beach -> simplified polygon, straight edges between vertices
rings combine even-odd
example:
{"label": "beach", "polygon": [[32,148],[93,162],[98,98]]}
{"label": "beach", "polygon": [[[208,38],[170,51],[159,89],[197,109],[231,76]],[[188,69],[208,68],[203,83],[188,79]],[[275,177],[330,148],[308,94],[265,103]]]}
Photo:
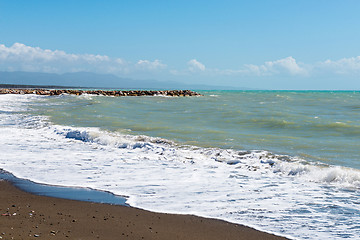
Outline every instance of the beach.
{"label": "beach", "polygon": [[62,199],[33,195],[19,190],[6,181],[0,181],[0,236],[4,239],[30,239],[34,238],[41,239],[165,239],[195,239],[244,239],[248,240],[255,239],[287,239],[258,231],[251,228],[218,220],[198,217],[190,215],[180,215],[156,213],[135,208],[105,204],[93,203]]}
{"label": "beach", "polygon": [[[246,226],[265,232],[293,239],[357,239],[360,235],[359,229],[360,213],[358,201],[360,194],[360,175],[358,157],[360,125],[358,110],[360,92],[264,91],[200,91],[201,96],[189,97],[149,96],[113,97],[91,94],[62,94],[53,96],[32,94],[0,94],[0,169],[30,184],[19,188],[29,192],[31,182],[46,186],[57,186],[56,194],[65,189],[92,189],[118,197],[130,207],[124,207],[60,200],[56,200],[56,208],[50,204],[44,212],[46,202],[36,205],[43,197],[28,195],[34,202],[15,202],[21,198],[4,198],[9,200],[2,208],[2,219],[8,221],[19,215],[27,218],[34,210],[38,223],[25,231],[27,235],[50,234],[55,223],[67,222],[67,227],[83,224],[88,228],[107,229],[98,236],[105,236],[116,229],[116,225],[125,212],[140,209],[163,214],[157,225],[161,226],[173,222],[175,226],[155,227],[154,222],[139,225],[135,223],[137,213],[126,217],[126,227],[130,221],[136,225],[132,230],[116,232],[119,236],[137,232],[145,226],[145,232],[152,228],[161,235],[163,230],[196,234],[202,229],[216,239],[222,239],[233,230],[219,230],[227,223],[232,226]],[[52,212],[52,225],[39,233],[32,231],[43,226],[42,217]],[[215,225],[200,226],[200,219],[217,219]],[[112,216],[105,221],[106,215],[120,211],[111,226]],[[187,231],[180,223],[183,217],[189,226]],[[14,212],[13,205],[20,207],[24,212]],[[99,220],[106,222],[105,226],[98,228]],[[99,208],[110,209],[97,214]],[[58,201],[65,204],[60,210]],[[167,240],[177,238],[164,235]],[[148,234],[137,237],[153,237]],[[48,195],[59,198],[65,196]],[[164,216],[177,216],[168,219]],[[73,228],[70,233],[78,231]],[[69,195],[80,195],[76,192]]]}
{"label": "beach", "polygon": [[360,41],[359,21],[360,1],[345,2],[333,1],[138,1],[23,1],[0,1],[1,30],[0,53],[0,239],[167,239],[223,239],[360,240]]}

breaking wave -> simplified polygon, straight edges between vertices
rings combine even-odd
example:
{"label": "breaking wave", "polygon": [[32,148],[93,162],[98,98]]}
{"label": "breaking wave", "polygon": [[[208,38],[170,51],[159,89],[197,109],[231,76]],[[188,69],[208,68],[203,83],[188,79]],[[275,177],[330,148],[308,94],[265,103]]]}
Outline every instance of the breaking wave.
{"label": "breaking wave", "polygon": [[228,149],[208,148],[202,148],[191,146],[184,146],[178,145],[171,141],[164,139],[145,136],[136,136],[102,131],[98,129],[84,130],[66,128],[61,130],[57,129],[53,130],[58,134],[62,135],[69,139],[98,144],[104,146],[128,149],[139,149],[138,155],[142,153],[145,155],[150,153],[165,159],[170,159],[183,162],[188,160],[195,161],[198,159],[205,159],[224,163],[230,165],[236,165],[235,168],[246,168],[253,171],[272,172],[284,176],[295,176],[302,179],[319,183],[334,184],[338,186],[360,188],[360,170],[338,166],[333,166],[320,163],[309,162],[303,159],[284,155],[280,155],[260,150],[244,151],[240,151]]}

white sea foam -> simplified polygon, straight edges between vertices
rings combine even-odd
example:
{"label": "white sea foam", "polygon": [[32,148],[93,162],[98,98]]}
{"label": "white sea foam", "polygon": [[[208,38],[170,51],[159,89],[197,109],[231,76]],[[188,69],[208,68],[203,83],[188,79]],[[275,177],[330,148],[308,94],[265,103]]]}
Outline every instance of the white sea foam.
{"label": "white sea foam", "polygon": [[25,111],[27,110],[27,106],[26,104],[30,102],[34,99],[40,98],[38,96],[34,95],[17,95],[9,94],[5,94],[0,96],[1,97],[0,108],[0,112],[16,112]]}
{"label": "white sea foam", "polygon": [[104,131],[97,128],[78,128],[48,124],[46,118],[17,113],[20,109],[24,110],[32,97],[19,96],[7,101],[0,101],[0,109],[8,109],[0,115],[6,121],[0,121],[0,167],[20,177],[43,183],[58,185],[88,187],[109,191],[116,194],[129,196],[128,203],[133,206],[160,212],[196,214],[201,216],[217,218],[252,226],[258,229],[300,239],[328,239],[355,238],[359,236],[360,209],[359,204],[359,184],[360,174],[359,170],[306,162],[296,158],[272,154],[266,151],[239,151],[178,145],[165,139],[142,136],[136,136]]}

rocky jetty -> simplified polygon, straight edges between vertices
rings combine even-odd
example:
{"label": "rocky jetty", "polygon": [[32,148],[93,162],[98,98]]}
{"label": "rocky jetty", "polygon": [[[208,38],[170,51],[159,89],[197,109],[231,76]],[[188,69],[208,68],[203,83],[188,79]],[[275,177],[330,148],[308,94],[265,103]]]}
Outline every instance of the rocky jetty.
{"label": "rocky jetty", "polygon": [[8,89],[0,89],[0,94],[28,94],[47,95],[51,96],[55,95],[68,94],[75,95],[90,94],[94,95],[113,96],[156,96],[160,95],[165,96],[179,97],[188,96],[201,96],[201,94],[194,92],[190,90],[165,90],[161,91],[153,90],[124,90],[126,91],[118,90],[111,91],[103,90],[81,90],[49,89],[15,89],[12,88]]}

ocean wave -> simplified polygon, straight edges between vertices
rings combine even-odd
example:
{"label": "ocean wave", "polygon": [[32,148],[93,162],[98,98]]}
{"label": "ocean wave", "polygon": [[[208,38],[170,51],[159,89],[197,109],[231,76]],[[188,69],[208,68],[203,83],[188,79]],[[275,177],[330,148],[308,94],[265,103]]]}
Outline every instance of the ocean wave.
{"label": "ocean wave", "polygon": [[5,95],[1,95],[0,107],[0,111],[7,113],[26,112],[29,108],[28,104],[35,100],[35,99],[39,100],[45,98],[44,96],[38,96],[34,94],[24,95],[23,95],[3,94]]}
{"label": "ocean wave", "polygon": [[283,174],[293,176],[297,176],[305,180],[325,184],[331,184],[335,186],[341,187],[360,188],[360,171],[356,169],[339,166],[335,166],[327,165],[320,163],[311,163],[302,161],[293,163],[285,162],[281,161],[276,164],[273,164],[275,172],[279,172]]}
{"label": "ocean wave", "polygon": [[180,145],[167,139],[151,137],[142,135],[136,136],[104,131],[96,128],[88,129],[76,129],[62,128],[58,125],[54,131],[58,134],[62,135],[66,138],[86,142],[97,144],[108,147],[132,149],[140,149],[139,156],[151,153],[165,159],[169,159],[182,162],[190,160],[195,162],[199,159],[206,159],[209,161],[215,161],[224,163],[230,165],[236,165],[237,168],[246,168],[250,171],[257,171],[265,172],[269,171],[282,176],[290,176],[300,178],[307,181],[315,182],[325,184],[331,184],[335,186],[360,188],[360,170],[338,166],[334,166],[316,162],[312,162],[296,157],[276,154],[262,150],[242,151],[229,149],[207,148],[202,148],[186,145]]}
{"label": "ocean wave", "polygon": [[358,122],[351,122],[349,121],[345,122],[337,121],[331,122],[327,120],[321,119],[316,116],[312,119],[307,118],[302,121],[293,120],[295,121],[281,119],[283,118],[257,118],[243,119],[235,120],[236,124],[241,125],[245,125],[253,128],[270,129],[277,129],[281,130],[286,129],[297,131],[307,131],[311,130],[311,132],[316,133],[320,133],[333,135],[336,134],[350,135],[352,136],[360,134],[360,126]]}
{"label": "ocean wave", "polygon": [[314,122],[310,123],[310,127],[317,131],[327,130],[328,131],[337,131],[341,132],[359,134],[360,132],[360,125],[357,124],[352,122],[341,122],[337,121],[335,122],[326,122],[322,123]]}

